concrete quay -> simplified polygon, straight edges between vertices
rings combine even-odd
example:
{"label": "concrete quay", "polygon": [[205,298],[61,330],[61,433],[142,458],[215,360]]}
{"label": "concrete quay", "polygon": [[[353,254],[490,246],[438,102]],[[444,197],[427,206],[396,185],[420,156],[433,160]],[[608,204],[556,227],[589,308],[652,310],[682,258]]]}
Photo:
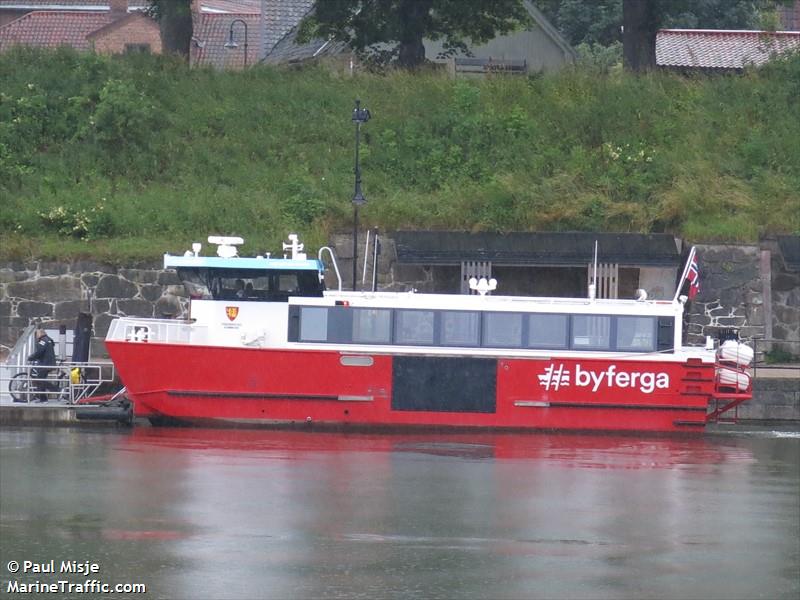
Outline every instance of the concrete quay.
{"label": "concrete quay", "polygon": [[[113,416],[108,409],[100,407],[81,405],[63,405],[44,403],[40,404],[0,404],[0,427],[51,427],[74,426],[95,428],[99,426],[103,427],[124,425],[128,427],[128,423],[123,423],[121,416]],[[87,413],[92,413],[93,418],[86,418]],[[77,416],[82,412],[83,418]]]}
{"label": "concrete quay", "polygon": [[30,404],[25,403],[15,404],[2,403],[0,407],[0,426],[50,426],[73,425],[78,423],[74,406],[58,405],[54,403]]}

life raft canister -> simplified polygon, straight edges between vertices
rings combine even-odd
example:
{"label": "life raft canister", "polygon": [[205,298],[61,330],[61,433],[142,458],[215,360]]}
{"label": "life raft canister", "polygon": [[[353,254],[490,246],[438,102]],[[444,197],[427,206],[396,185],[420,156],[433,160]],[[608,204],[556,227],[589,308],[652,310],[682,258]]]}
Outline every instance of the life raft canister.
{"label": "life raft canister", "polygon": [[718,385],[721,387],[728,387],[736,389],[743,392],[749,388],[751,379],[747,373],[728,368],[724,367],[717,369],[717,375]]}
{"label": "life raft canister", "polygon": [[742,367],[748,367],[754,358],[754,352],[752,348],[745,344],[734,340],[728,340],[721,344],[717,352],[718,359],[723,362],[730,362]]}

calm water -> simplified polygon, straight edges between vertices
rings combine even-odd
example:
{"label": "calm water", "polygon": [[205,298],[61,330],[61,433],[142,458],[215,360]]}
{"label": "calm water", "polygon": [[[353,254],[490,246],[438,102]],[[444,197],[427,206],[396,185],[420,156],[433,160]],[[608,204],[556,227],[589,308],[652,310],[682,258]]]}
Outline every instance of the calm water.
{"label": "calm water", "polygon": [[556,435],[358,435],[262,431],[180,430],[136,428],[132,432],[69,430],[0,429],[0,597],[14,597],[6,588],[10,579],[26,582],[84,581],[84,575],[8,574],[8,561],[88,561],[98,563],[101,572],[89,577],[108,583],[145,583],[150,598],[723,598],[797,598],[800,593],[800,437],[790,434],[713,435],[694,439]]}

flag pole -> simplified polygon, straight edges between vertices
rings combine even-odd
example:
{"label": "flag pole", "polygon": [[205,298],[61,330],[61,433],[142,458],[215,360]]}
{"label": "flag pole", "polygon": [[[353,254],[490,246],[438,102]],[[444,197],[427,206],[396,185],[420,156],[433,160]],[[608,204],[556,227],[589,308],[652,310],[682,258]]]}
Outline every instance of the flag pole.
{"label": "flag pole", "polygon": [[677,301],[681,290],[686,280],[688,274],[689,268],[695,255],[696,251],[696,247],[692,246],[688,257],[684,267],[683,272],[678,284],[673,300],[673,303]]}

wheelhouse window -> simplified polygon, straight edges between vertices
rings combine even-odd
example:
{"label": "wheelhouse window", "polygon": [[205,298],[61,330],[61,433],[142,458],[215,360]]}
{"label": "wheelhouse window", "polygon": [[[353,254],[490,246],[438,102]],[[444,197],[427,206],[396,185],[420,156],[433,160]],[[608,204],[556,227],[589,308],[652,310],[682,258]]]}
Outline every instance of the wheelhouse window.
{"label": "wheelhouse window", "polygon": [[293,294],[299,290],[299,284],[297,275],[293,272],[279,274],[277,277],[277,282],[275,286],[279,292],[283,292]]}
{"label": "wheelhouse window", "polygon": [[397,344],[410,345],[434,345],[434,312],[429,310],[401,310],[399,309],[395,311],[395,341]]}
{"label": "wheelhouse window", "polygon": [[391,343],[391,309],[377,309],[355,308],[353,314],[352,341],[355,343],[375,343],[386,344]]}
{"label": "wheelhouse window", "polygon": [[178,276],[183,280],[189,294],[194,298],[211,296],[215,300],[233,300],[286,302],[290,296],[298,296],[321,297],[324,287],[317,272],[313,270],[271,270],[267,271],[248,269],[183,267],[177,269]]}
{"label": "wheelhouse window", "polygon": [[568,316],[556,314],[532,314],[528,316],[528,348],[535,348],[552,349],[566,348],[568,345]]}
{"label": "wheelhouse window", "polygon": [[573,315],[572,316],[572,347],[576,349],[594,349],[599,350],[606,349],[610,349],[611,316]]}
{"label": "wheelhouse window", "polygon": [[640,351],[644,352],[656,350],[656,319],[653,317],[643,317],[622,316],[617,317],[616,346],[617,350]]}
{"label": "wheelhouse window", "polygon": [[461,311],[441,311],[441,344],[447,346],[479,346],[479,328],[480,314],[477,312]]}
{"label": "wheelhouse window", "polygon": [[521,347],[522,339],[523,315],[518,313],[485,313],[483,321],[483,345],[493,347]]}
{"label": "wheelhouse window", "polygon": [[324,307],[300,307],[300,331],[299,336],[301,341],[327,341],[328,337],[328,309]]}

